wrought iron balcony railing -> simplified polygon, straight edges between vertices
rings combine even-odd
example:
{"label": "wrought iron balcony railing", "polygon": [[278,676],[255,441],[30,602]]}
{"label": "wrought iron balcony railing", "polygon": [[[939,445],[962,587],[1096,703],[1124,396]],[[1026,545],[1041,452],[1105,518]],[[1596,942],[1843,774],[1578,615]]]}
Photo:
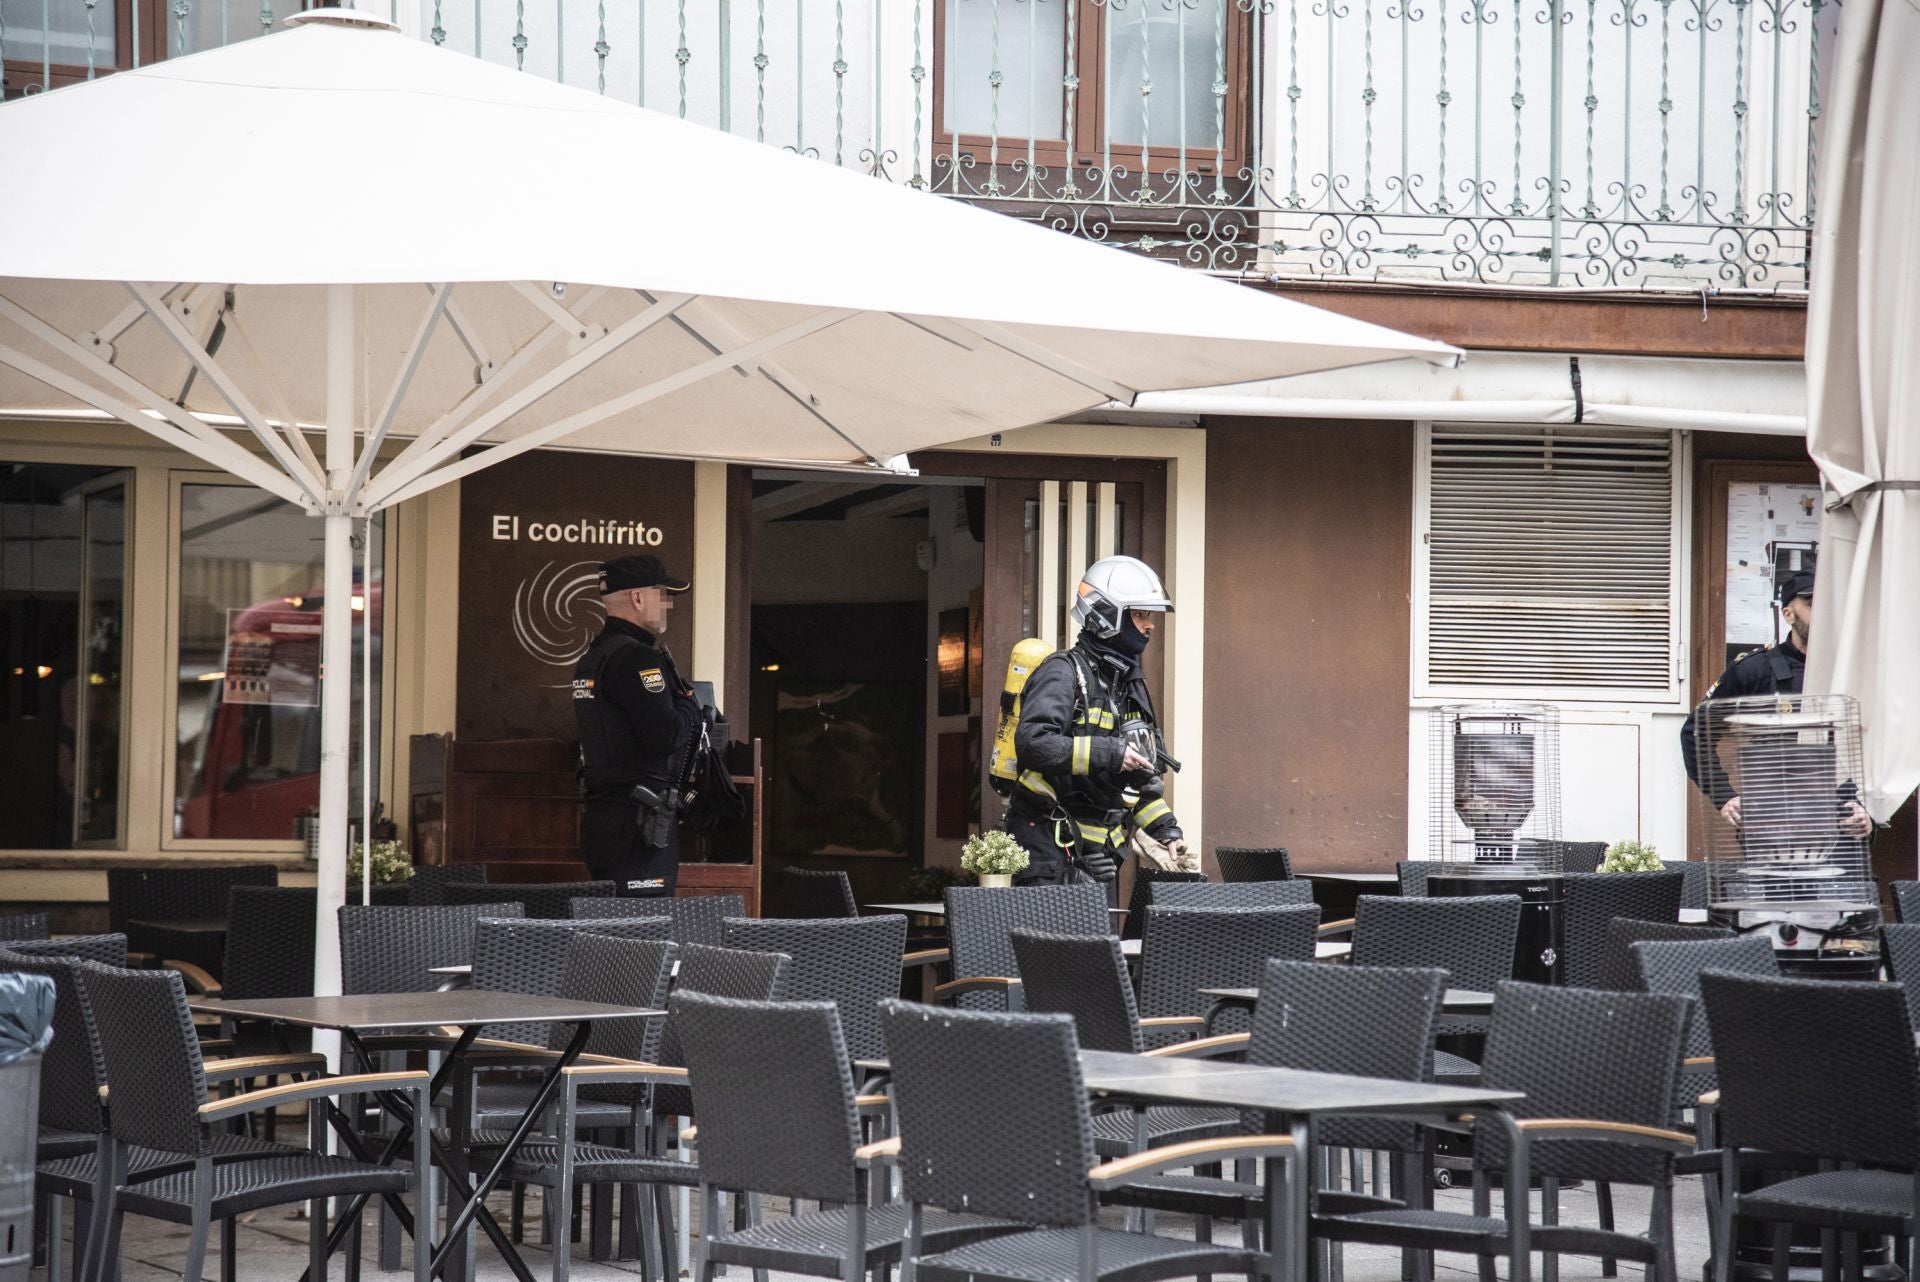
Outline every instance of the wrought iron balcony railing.
{"label": "wrought iron balcony railing", "polygon": [[[1213,272],[1287,278],[1796,293],[1806,287],[1822,107],[1840,0],[406,0],[364,0],[422,38],[941,194]],[[262,33],[305,0],[0,0],[0,40],[11,95]]]}

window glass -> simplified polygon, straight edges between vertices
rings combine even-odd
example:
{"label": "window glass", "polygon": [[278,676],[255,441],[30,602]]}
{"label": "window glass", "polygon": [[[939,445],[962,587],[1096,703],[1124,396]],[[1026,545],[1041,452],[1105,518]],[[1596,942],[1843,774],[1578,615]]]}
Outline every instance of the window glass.
{"label": "window glass", "polygon": [[[323,604],[322,523],[294,506],[248,486],[191,483],[181,487],[174,834],[181,839],[291,840],[299,820],[317,806],[320,754],[321,613]],[[383,524],[378,517],[371,525],[373,582],[364,586],[356,548],[354,607],[352,813],[358,813],[360,718],[371,707],[378,741]],[[371,611],[375,647],[371,699],[361,687],[361,619]]]}
{"label": "window glass", "polygon": [[118,823],[122,557],[124,541],[124,489],[112,483],[110,469],[62,465],[0,463],[0,776],[7,780],[5,805],[0,807],[0,849],[65,849],[81,842],[114,840]]}
{"label": "window glass", "polygon": [[[204,51],[283,29],[280,21],[303,8],[296,0],[192,0],[188,3],[171,5],[167,9],[168,23],[167,46],[171,56]],[[183,24],[185,35],[184,48],[181,37]],[[186,15],[183,21],[178,16],[183,9]]]}
{"label": "window glass", "polygon": [[948,132],[1013,138],[1064,139],[1066,7],[1075,0],[946,0],[944,83],[944,119]]}
{"label": "window glass", "polygon": [[1213,89],[1221,73],[1221,33],[1215,30],[1225,0],[1202,0],[1192,8],[1186,2],[1168,7],[1145,3],[1109,13],[1107,36],[1112,66],[1108,103],[1110,137],[1113,143],[1169,147],[1214,148],[1220,140],[1215,117],[1217,99]]}
{"label": "window glass", "polygon": [[96,69],[116,66],[116,10],[113,4],[99,4],[91,8],[68,0],[0,0],[0,12],[6,34],[5,53],[10,60],[73,67],[87,67],[89,44]]}

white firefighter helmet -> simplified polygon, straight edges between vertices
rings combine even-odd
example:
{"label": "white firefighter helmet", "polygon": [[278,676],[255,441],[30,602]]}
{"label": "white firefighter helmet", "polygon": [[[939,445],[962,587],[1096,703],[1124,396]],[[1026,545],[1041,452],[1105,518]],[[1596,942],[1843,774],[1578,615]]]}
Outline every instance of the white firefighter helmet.
{"label": "white firefighter helmet", "polygon": [[1174,607],[1155,571],[1139,559],[1128,556],[1112,556],[1101,559],[1088,568],[1078,586],[1071,617],[1085,630],[1102,639],[1111,638],[1120,632],[1125,613],[1130,610],[1170,612]]}

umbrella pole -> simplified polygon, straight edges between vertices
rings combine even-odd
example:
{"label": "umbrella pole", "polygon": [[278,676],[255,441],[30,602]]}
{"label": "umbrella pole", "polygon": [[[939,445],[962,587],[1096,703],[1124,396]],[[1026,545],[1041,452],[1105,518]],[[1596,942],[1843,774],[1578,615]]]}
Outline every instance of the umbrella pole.
{"label": "umbrella pole", "polygon": [[340,993],[338,910],[343,903],[347,858],[352,667],[352,576],[353,564],[351,496],[343,492],[354,472],[354,288],[348,284],[328,285],[325,464],[328,488],[324,517],[323,679],[321,690],[321,763],[318,808],[320,824],[315,949],[315,994],[326,995]]}

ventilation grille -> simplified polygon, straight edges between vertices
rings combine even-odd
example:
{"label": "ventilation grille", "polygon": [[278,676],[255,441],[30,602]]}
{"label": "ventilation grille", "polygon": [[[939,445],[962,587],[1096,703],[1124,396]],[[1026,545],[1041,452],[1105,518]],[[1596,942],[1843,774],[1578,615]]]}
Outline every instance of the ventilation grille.
{"label": "ventilation grille", "polygon": [[1432,430],[1430,502],[1428,680],[1434,686],[1576,688],[1662,692],[1672,689],[1673,444],[1671,435],[1599,432],[1592,429],[1437,427]]}

